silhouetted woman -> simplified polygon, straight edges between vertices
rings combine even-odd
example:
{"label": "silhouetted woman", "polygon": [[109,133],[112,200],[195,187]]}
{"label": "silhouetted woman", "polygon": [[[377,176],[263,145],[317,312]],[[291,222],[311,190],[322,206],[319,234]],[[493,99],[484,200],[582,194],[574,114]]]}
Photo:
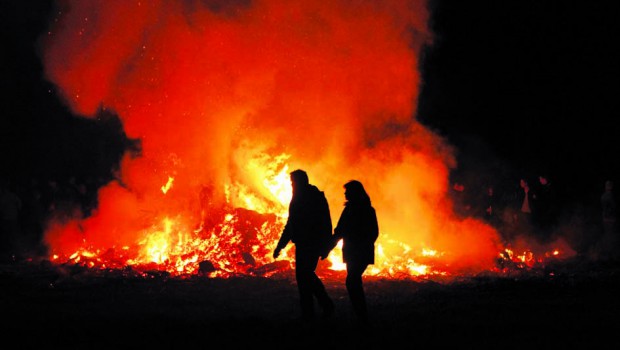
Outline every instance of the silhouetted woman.
{"label": "silhouetted woman", "polygon": [[345,190],[344,194],[346,199],[345,205],[334,232],[335,241],[343,240],[342,250],[343,254],[343,259],[347,269],[346,286],[352,306],[358,321],[362,324],[368,323],[368,315],[362,276],[369,264],[374,264],[375,249],[374,245],[379,233],[375,209],[371,206],[371,201],[361,182],[352,179],[344,185]]}

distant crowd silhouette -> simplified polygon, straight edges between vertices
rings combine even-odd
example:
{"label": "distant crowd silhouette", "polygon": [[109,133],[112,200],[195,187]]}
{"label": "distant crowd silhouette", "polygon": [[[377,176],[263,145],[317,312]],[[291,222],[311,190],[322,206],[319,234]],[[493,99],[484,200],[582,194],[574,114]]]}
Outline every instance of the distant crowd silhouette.
{"label": "distant crowd silhouette", "polygon": [[48,248],[43,241],[43,235],[47,224],[51,218],[58,220],[66,220],[70,218],[82,218],[90,216],[97,205],[97,190],[107,182],[102,179],[87,178],[79,182],[76,177],[71,176],[64,181],[49,179],[42,181],[36,178],[30,178],[23,182],[18,182],[5,177],[0,177],[0,216],[2,220],[0,227],[0,261],[14,261],[29,258],[43,258],[47,257]]}
{"label": "distant crowd silhouette", "polygon": [[452,179],[450,193],[454,211],[458,217],[471,217],[483,219],[499,232],[504,243],[509,244],[519,237],[533,238],[543,245],[552,242],[558,238],[568,238],[580,254],[603,259],[617,259],[620,255],[618,244],[617,212],[612,180],[608,180],[601,186],[600,199],[594,199],[588,204],[570,202],[566,195],[560,191],[545,173],[531,179],[525,176],[515,177],[511,183],[484,183],[480,185],[466,185],[462,179]]}
{"label": "distant crowd silhouette", "polygon": [[[531,178],[524,176],[498,182],[468,182],[458,177],[450,179],[449,195],[453,201],[454,211],[458,216],[482,218],[497,229],[506,242],[511,242],[516,236],[526,234],[537,239],[542,243],[547,243],[561,235],[569,235],[579,252],[595,251],[601,253],[600,257],[616,257],[619,244],[617,218],[613,180],[609,179],[600,183],[598,198],[594,192],[585,202],[569,206],[566,199],[548,175],[542,174]],[[0,214],[2,218],[0,238],[0,259],[17,259],[21,256],[37,257],[45,255],[47,248],[41,239],[49,218],[53,217],[58,220],[74,217],[88,217],[97,206],[97,191],[112,179],[69,176],[65,178],[26,178],[14,179],[0,175],[0,189],[1,199]],[[583,233],[565,232],[571,227]]]}

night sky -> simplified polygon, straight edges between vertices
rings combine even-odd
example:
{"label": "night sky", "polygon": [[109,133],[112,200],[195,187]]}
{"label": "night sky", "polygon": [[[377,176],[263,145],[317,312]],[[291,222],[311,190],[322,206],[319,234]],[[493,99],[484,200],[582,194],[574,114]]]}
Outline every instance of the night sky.
{"label": "night sky", "polygon": [[494,177],[506,175],[507,180],[524,176],[532,179],[544,173],[566,193],[591,203],[598,201],[605,179],[618,179],[619,127],[615,120],[618,114],[618,43],[614,33],[618,31],[618,11],[614,2],[512,1],[435,1],[431,24],[436,37],[434,46],[428,51],[422,68],[425,86],[420,97],[419,119],[444,134],[459,150],[461,173]]}
{"label": "night sky", "polygon": [[31,178],[36,178],[42,181],[50,179],[64,181],[72,176],[82,179],[89,177],[94,178],[110,179],[123,151],[132,144],[125,136],[118,116],[102,114],[98,120],[87,119],[74,116],[58,97],[54,85],[44,79],[43,70],[38,43],[40,36],[47,30],[53,8],[53,1],[21,1],[13,0],[1,2],[0,12],[2,28],[0,32],[3,51],[1,68],[2,82],[2,110],[0,143],[2,151],[3,174],[15,183],[21,184]]}
{"label": "night sky", "polygon": [[[459,166],[455,173],[462,178],[483,178],[487,181],[507,181],[524,176],[532,178],[544,172],[566,193],[586,201],[596,201],[606,179],[618,180],[619,128],[614,121],[618,113],[618,42],[613,33],[618,30],[618,13],[613,2],[528,1],[432,1],[430,26],[434,34],[434,43],[425,50],[420,69],[423,77],[417,118],[457,147]],[[2,56],[2,115],[0,123],[0,141],[3,175],[19,181],[27,178],[110,177],[124,149],[132,143],[126,139],[118,118],[112,114],[93,120],[73,116],[57,97],[53,85],[44,79],[36,40],[46,31],[53,7],[51,1],[31,1],[11,0],[0,3]]]}

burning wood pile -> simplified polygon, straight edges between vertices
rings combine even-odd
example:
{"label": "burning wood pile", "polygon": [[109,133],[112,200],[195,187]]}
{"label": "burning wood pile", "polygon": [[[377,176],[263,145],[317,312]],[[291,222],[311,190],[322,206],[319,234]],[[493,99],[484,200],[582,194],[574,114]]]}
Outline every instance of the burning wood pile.
{"label": "burning wood pile", "polygon": [[[124,151],[113,180],[97,190],[97,207],[87,214],[51,216],[44,233],[50,261],[59,265],[70,264],[92,269],[131,271],[162,271],[174,276],[232,277],[241,275],[266,277],[290,271],[292,251],[284,251],[280,261],[270,257],[285,220],[291,193],[288,170],[302,167],[327,195],[333,219],[340,215],[344,182],[359,178],[373,198],[380,225],[376,264],[367,270],[369,275],[398,279],[426,276],[469,275],[486,271],[511,271],[535,268],[550,259],[568,258],[573,252],[565,243],[535,251],[526,245],[505,246],[497,229],[476,218],[462,218],[454,213],[448,178],[456,163],[453,147],[415,119],[421,77],[417,69],[422,49],[432,43],[425,2],[391,2],[356,5],[353,13],[349,3],[304,1],[294,6],[273,2],[232,3],[216,7],[200,2],[190,8],[175,2],[68,2],[56,13],[41,41],[44,72],[73,114],[96,119],[114,113],[134,147]],[[326,273],[337,273],[344,269],[338,247],[321,268]]]}
{"label": "burning wood pile", "polygon": [[[238,209],[221,210],[222,222],[216,223],[212,220],[204,221],[187,236],[172,231],[150,233],[147,239],[131,246],[103,250],[91,249],[87,246],[81,247],[70,255],[55,255],[50,258],[51,263],[62,268],[95,274],[116,274],[136,277],[141,275],[148,279],[157,276],[188,278],[192,276],[217,277],[229,278],[242,276],[255,277],[285,276],[292,273],[294,246],[290,246],[281,259],[274,261],[271,257],[274,245],[283,226],[283,221],[273,214],[261,214],[252,210]],[[402,255],[385,255],[385,245],[399,246],[399,242],[384,240],[380,246],[377,264],[368,269],[368,276],[400,280],[411,279],[447,279],[477,275],[481,273],[508,276],[522,274],[538,275],[548,273],[549,266],[557,266],[575,256],[570,250],[562,251],[558,249],[538,255],[524,246],[519,252],[508,247],[498,251],[492,267],[482,270],[452,270],[449,261],[442,259],[443,254],[429,249],[417,253],[400,251]],[[339,278],[343,276],[344,266],[338,246],[326,260],[319,263],[318,271],[321,276]],[[167,230],[175,229],[171,223]]]}

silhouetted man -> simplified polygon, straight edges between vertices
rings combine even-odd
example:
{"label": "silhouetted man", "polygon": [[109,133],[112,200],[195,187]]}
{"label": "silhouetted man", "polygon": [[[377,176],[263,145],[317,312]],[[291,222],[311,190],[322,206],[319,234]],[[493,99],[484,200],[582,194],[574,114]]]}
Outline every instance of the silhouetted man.
{"label": "silhouetted man", "polygon": [[328,294],[322,282],[315,273],[319,258],[326,258],[328,252],[326,248],[332,236],[332,223],[328,204],[323,192],[313,185],[309,184],[309,180],[306,172],[302,170],[296,170],[290,173],[292,188],[292,197],[289,207],[289,217],[273,254],[274,260],[278,257],[282,249],[291,241],[295,244],[296,279],[298,287],[302,316],[302,320],[307,321],[314,319],[314,296],[323,310],[323,317],[330,317],[334,311],[334,304]]}

